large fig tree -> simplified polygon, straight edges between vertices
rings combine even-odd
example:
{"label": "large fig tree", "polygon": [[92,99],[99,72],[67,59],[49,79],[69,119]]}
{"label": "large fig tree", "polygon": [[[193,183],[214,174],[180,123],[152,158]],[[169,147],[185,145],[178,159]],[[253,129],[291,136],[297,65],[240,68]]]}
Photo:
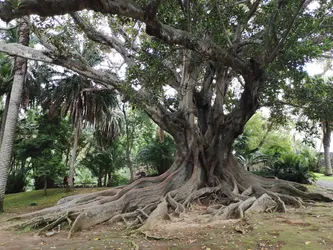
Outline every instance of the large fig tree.
{"label": "large fig tree", "polygon": [[[206,197],[208,205],[210,194],[214,194],[215,207],[209,211],[225,218],[243,217],[247,211],[286,211],[286,204],[301,207],[304,200],[330,200],[318,194],[309,194],[303,186],[280,180],[265,179],[251,174],[238,164],[232,153],[233,141],[241,134],[246,123],[262,103],[273,103],[285,81],[300,80],[304,74],[303,65],[312,58],[319,57],[324,49],[329,50],[329,34],[323,28],[329,16],[330,1],[318,1],[314,4],[304,0],[287,1],[269,0],[222,1],[186,0],[171,1],[151,0],[21,0],[17,6],[10,0],[0,2],[0,17],[6,22],[24,15],[33,15],[32,28],[44,46],[44,50],[38,50],[20,45],[0,43],[0,51],[34,60],[62,66],[120,93],[123,99],[144,110],[159,126],[173,137],[177,147],[176,158],[170,169],[160,176],[142,178],[122,188],[108,190],[93,194],[76,196],[60,200],[55,207],[21,216],[28,221],[18,225],[46,225],[43,230],[53,227],[67,219],[73,221],[71,232],[92,226],[107,221],[111,223],[121,218],[133,218],[135,223],[142,224],[146,227],[153,226],[156,220],[172,209],[176,214],[183,213],[191,202],[201,197]],[[71,45],[73,39],[88,39],[104,53],[106,61],[93,68]]]}

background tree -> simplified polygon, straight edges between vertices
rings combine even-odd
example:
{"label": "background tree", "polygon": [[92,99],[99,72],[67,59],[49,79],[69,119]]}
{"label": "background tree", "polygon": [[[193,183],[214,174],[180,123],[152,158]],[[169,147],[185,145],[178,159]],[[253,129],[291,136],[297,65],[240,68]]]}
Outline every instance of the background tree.
{"label": "background tree", "polygon": [[61,111],[62,115],[69,114],[74,125],[74,138],[72,155],[69,174],[69,188],[73,188],[74,184],[73,182],[78,145],[80,134],[82,129],[89,124],[96,126],[110,134],[109,136],[113,136],[113,134],[117,134],[119,129],[117,123],[117,119],[113,119],[110,117],[112,114],[112,110],[117,104],[117,99],[113,93],[106,89],[94,84],[94,83],[87,79],[76,75],[70,75],[57,81],[54,86],[49,86],[48,92],[49,90],[50,97],[44,101],[44,105],[50,106],[50,113],[57,112],[57,107],[62,106]]}
{"label": "background tree", "polygon": [[70,145],[67,139],[70,134],[70,129],[69,122],[61,118],[60,115],[51,117],[47,114],[42,114],[37,119],[37,134],[24,142],[24,146],[25,154],[29,156],[30,160],[30,169],[32,169],[33,176],[35,179],[35,189],[39,189],[40,182],[42,181],[45,195],[48,184],[48,180],[52,180],[53,184],[57,179],[62,181],[65,174],[65,168],[63,162],[63,156],[65,151]]}
{"label": "background tree", "polygon": [[[308,134],[315,134],[316,126],[311,125],[311,121],[319,123],[321,124],[323,135],[322,139],[324,151],[325,171],[325,175],[332,175],[331,159],[330,154],[331,130],[332,125],[331,123],[333,116],[332,109],[333,101],[332,103],[333,91],[332,79],[325,80],[323,77],[317,76],[311,78],[307,78],[301,81],[297,84],[294,84],[292,89],[286,95],[288,102],[295,107],[295,112],[299,112],[301,116],[308,118],[308,121],[300,120],[298,124],[299,129],[305,130]],[[292,94],[293,98],[290,98]]]}
{"label": "background tree", "polygon": [[98,178],[98,182],[97,187],[107,186],[111,186],[113,183],[113,176],[116,170],[124,166],[126,161],[126,157],[124,157],[124,149],[119,141],[120,140],[111,140],[107,146],[105,144],[102,149],[101,146],[94,148],[88,152],[84,158],[81,163],[83,166],[88,168],[92,173],[92,174]]}
{"label": "background tree", "polygon": [[[3,134],[0,149],[0,212],[3,212],[5,190],[7,181],[7,177],[11,159],[16,127],[22,95],[24,81],[25,79],[27,67],[27,60],[24,58],[16,57],[14,65],[14,73],[13,84],[9,101],[8,111],[3,119],[5,120]],[[19,30],[18,28],[19,36],[18,34],[20,44],[27,46],[29,45],[29,24],[28,17],[23,17],[18,20]]]}
{"label": "background tree", "polygon": [[[150,226],[172,207],[177,214],[181,213],[189,203],[203,195],[218,194],[226,208],[218,211],[223,218],[242,217],[248,209],[286,211],[285,203],[301,208],[302,203],[298,198],[309,200],[330,200],[318,194],[309,194],[304,187],[294,183],[260,178],[248,172],[238,164],[231,152],[234,141],[243,131],[245,125],[262,103],[275,102],[287,79],[292,82],[301,80],[306,74],[303,70],[304,64],[311,59],[320,57],[324,50],[330,50],[331,33],[326,31],[322,25],[330,14],[331,2],[321,1],[317,8],[310,8],[308,1],[287,1],[277,5],[275,1],[236,2],[208,1],[163,2],[159,1],[117,1],[99,2],[70,0],[48,1],[44,7],[40,2],[23,0],[15,9],[9,2],[0,3],[0,17],[7,22],[26,13],[48,16],[46,26],[43,19],[35,18],[35,30],[46,49],[42,51],[21,46],[0,44],[0,51],[66,67],[81,75],[118,91],[124,98],[146,112],[159,126],[173,137],[177,148],[175,161],[169,170],[160,176],[138,180],[120,190],[112,190],[97,194],[60,201],[56,207],[39,212],[44,222],[62,222],[52,213],[62,207],[67,207],[66,214],[58,215],[65,220],[67,216],[74,221],[71,232],[103,222],[122,218],[121,214],[138,216],[141,208],[149,216],[145,225]],[[97,48],[105,54],[116,54],[123,57],[117,68],[113,63],[106,70],[101,62],[98,68],[91,66],[66,39],[66,32],[74,24],[78,26],[73,28],[94,42]],[[71,19],[66,19],[66,27],[54,21],[53,15],[71,13]],[[55,36],[53,31],[58,28],[64,32],[65,38],[59,31]],[[166,88],[173,90],[174,94],[166,95]],[[109,26],[104,33],[107,19]],[[121,69],[126,70],[126,77],[123,73]],[[103,30],[98,26],[103,23]]]}

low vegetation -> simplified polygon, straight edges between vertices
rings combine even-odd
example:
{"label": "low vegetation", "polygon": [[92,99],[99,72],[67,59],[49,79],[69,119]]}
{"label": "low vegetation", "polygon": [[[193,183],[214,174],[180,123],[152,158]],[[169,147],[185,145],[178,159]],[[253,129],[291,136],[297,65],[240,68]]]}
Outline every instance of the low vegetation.
{"label": "low vegetation", "polygon": [[7,194],[5,197],[5,211],[12,213],[19,213],[24,211],[28,211],[37,210],[55,205],[60,199],[69,196],[78,194],[91,193],[105,189],[106,188],[77,188],[70,192],[68,192],[63,188],[57,188],[53,189],[49,189],[46,196],[43,190],[37,190],[12,194]]}
{"label": "low vegetation", "polygon": [[317,180],[323,180],[332,181],[333,183],[333,176],[326,176],[325,174],[321,173],[314,173],[315,176]]}

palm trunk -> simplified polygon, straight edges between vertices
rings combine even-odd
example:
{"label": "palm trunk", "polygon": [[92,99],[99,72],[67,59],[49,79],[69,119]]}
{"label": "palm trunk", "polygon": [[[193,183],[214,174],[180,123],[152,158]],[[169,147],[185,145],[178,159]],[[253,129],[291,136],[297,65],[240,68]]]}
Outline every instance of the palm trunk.
{"label": "palm trunk", "polygon": [[331,129],[328,121],[324,121],[326,122],[323,122],[323,142],[324,152],[325,170],[325,175],[330,176],[332,175],[332,169],[330,155],[330,151],[331,133]]}
{"label": "palm trunk", "polygon": [[9,93],[6,98],[4,113],[3,113],[1,125],[0,132],[0,148],[1,146],[1,145],[3,137],[5,125],[6,119],[8,112],[9,103],[10,97],[10,93]]}
{"label": "palm trunk", "polygon": [[73,189],[74,187],[74,179],[75,167],[77,150],[78,146],[78,142],[80,133],[80,121],[76,124],[74,132],[74,141],[72,154],[71,163],[69,171],[69,176],[68,183],[69,189]]}
{"label": "palm trunk", "polygon": [[[27,60],[23,58],[17,57],[15,61],[15,65],[14,78],[9,102],[8,113],[6,118],[4,130],[3,137],[0,149],[0,212],[3,212],[4,198],[5,191],[8,175],[8,171],[11,159],[12,152],[15,135],[16,126],[18,118],[19,110],[22,97],[23,85],[25,80],[25,76],[27,71]],[[24,17],[19,20],[19,43],[28,46],[29,44],[29,30],[28,17]]]}

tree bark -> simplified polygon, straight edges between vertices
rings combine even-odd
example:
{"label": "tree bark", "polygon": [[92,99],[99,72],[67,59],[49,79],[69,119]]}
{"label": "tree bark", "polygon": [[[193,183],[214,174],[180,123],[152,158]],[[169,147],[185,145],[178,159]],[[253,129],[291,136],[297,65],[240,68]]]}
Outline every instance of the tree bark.
{"label": "tree bark", "polygon": [[[23,58],[17,57],[15,61],[14,69],[14,78],[10,98],[7,116],[6,118],[4,132],[0,150],[0,212],[3,212],[4,198],[5,191],[8,175],[8,171],[11,159],[15,134],[19,111],[22,95],[23,87],[27,70],[27,60]],[[24,17],[19,20],[19,43],[28,47],[29,43],[29,17]]]}
{"label": "tree bark", "polygon": [[330,176],[332,175],[332,170],[330,152],[331,134],[331,130],[330,125],[328,121],[324,121],[322,127],[323,125],[323,141],[324,153],[325,171],[325,175]]}

